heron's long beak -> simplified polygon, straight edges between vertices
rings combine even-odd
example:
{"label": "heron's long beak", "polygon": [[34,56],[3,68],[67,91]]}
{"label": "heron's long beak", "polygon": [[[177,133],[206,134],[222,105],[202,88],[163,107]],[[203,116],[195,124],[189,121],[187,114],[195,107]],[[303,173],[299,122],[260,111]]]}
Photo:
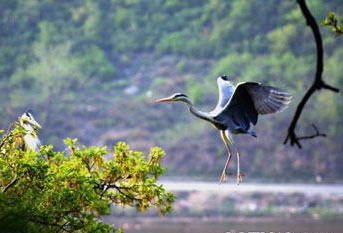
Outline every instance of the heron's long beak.
{"label": "heron's long beak", "polygon": [[155,100],[156,103],[165,102],[169,102],[173,101],[173,98],[171,97],[165,97],[167,98],[163,98]]}
{"label": "heron's long beak", "polygon": [[32,119],[30,123],[33,127],[37,129],[41,129],[42,128],[40,124],[33,119]]}

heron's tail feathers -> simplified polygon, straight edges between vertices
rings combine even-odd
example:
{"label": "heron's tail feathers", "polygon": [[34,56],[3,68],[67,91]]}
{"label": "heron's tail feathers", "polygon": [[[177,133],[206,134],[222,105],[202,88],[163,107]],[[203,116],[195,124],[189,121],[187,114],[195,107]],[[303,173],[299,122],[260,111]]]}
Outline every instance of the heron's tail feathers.
{"label": "heron's tail feathers", "polygon": [[254,137],[257,137],[256,132],[252,130],[248,130],[247,133]]}

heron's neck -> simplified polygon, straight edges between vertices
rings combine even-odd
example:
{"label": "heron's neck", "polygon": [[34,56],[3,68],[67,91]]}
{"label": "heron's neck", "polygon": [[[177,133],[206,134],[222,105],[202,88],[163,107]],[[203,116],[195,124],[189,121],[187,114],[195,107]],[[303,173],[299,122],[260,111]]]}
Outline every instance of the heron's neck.
{"label": "heron's neck", "polygon": [[37,130],[36,130],[30,126],[24,125],[21,126],[25,129],[26,132],[25,135],[30,135],[34,137],[37,137]]}
{"label": "heron's neck", "polygon": [[185,102],[189,108],[190,112],[197,117],[207,121],[212,122],[212,120],[208,113],[204,112],[201,111],[195,108],[193,104],[190,100],[186,100],[182,101]]}

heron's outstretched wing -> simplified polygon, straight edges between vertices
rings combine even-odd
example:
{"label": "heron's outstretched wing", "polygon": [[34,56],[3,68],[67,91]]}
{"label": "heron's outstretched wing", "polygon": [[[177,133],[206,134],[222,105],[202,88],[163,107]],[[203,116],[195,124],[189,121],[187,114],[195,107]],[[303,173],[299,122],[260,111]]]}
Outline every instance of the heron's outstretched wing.
{"label": "heron's outstretched wing", "polygon": [[212,114],[220,112],[225,106],[228,102],[232,96],[234,92],[235,88],[235,86],[229,81],[224,80],[219,77],[217,80],[218,89],[219,95],[218,102],[216,106],[212,112]]}
{"label": "heron's outstretched wing", "polygon": [[245,88],[249,94],[252,99],[255,108],[258,114],[269,114],[281,111],[286,108],[291,101],[292,97],[290,94],[278,88],[260,84],[261,83],[245,82],[247,83],[242,83],[237,86],[237,88]]}
{"label": "heron's outstretched wing", "polygon": [[217,120],[224,120],[230,118],[235,126],[239,127],[243,129],[248,130],[251,122],[254,126],[257,122],[258,114],[265,114],[274,113],[282,110],[290,103],[292,96],[286,92],[274,87],[263,85],[259,83],[253,82],[246,82],[238,84],[236,88],[234,93],[229,101],[222,110],[216,117]]}

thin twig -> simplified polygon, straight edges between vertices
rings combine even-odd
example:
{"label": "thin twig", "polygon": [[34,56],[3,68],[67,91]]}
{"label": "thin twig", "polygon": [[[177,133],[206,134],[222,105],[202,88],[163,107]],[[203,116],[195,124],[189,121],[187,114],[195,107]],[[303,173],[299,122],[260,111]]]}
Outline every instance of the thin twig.
{"label": "thin twig", "polygon": [[326,137],[326,134],[322,133],[320,133],[317,127],[313,124],[312,125],[313,129],[314,127],[315,133],[315,134],[307,136],[298,137],[297,140],[299,141],[301,140],[312,139],[316,137]]}
{"label": "thin twig", "polygon": [[[305,17],[307,25],[311,28],[313,33],[316,44],[317,52],[317,57],[316,72],[314,81],[298,105],[292,121],[288,129],[288,134],[284,142],[285,145],[290,139],[290,146],[297,145],[300,149],[302,147],[299,141],[299,137],[296,135],[295,130],[297,123],[304,108],[310,97],[317,91],[324,89],[329,90],[335,92],[339,92],[339,89],[325,83],[322,78],[324,60],[323,53],[323,48],[321,35],[317,24],[314,18],[308,8],[306,4],[305,0],[297,0],[297,4],[298,3],[304,17]],[[300,136],[300,140],[305,138],[301,137]]]}
{"label": "thin twig", "polygon": [[94,187],[97,188],[98,188],[102,190],[101,196],[103,196],[105,192],[111,188],[112,188],[116,189],[119,193],[132,200],[136,201],[140,201],[142,199],[137,198],[133,195],[128,194],[122,191],[124,189],[128,190],[131,188],[129,187],[121,187],[114,184],[111,184],[105,183],[103,184],[98,184]]}
{"label": "thin twig", "polygon": [[14,177],[16,178],[12,179],[12,181],[8,184],[7,185],[3,190],[2,192],[4,193],[11,187],[16,184],[19,179],[19,177]]}
{"label": "thin twig", "polygon": [[68,222],[66,222],[62,225],[61,225],[59,229],[57,229],[56,233],[58,233],[62,231],[68,231],[64,228],[70,223]]}

